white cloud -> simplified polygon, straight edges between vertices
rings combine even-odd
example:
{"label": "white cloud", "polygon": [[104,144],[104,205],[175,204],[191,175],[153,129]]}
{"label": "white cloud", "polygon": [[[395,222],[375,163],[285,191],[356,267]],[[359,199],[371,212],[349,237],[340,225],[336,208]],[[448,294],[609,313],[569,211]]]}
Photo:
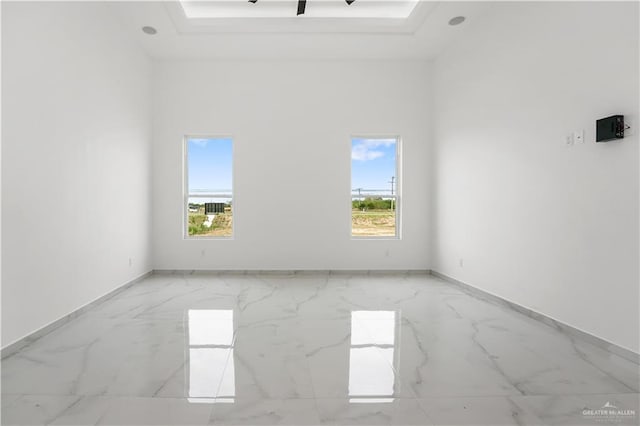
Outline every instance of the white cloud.
{"label": "white cloud", "polygon": [[382,146],[387,147],[396,143],[395,139],[364,139],[352,146],[352,160],[361,161],[370,161],[384,156],[385,152],[375,149]]}
{"label": "white cloud", "polygon": [[358,161],[367,161],[382,157],[385,154],[381,151],[373,150],[363,145],[355,145],[352,150],[352,159]]}
{"label": "white cloud", "polygon": [[189,139],[189,142],[194,144],[200,147],[206,147],[209,141],[209,139]]}

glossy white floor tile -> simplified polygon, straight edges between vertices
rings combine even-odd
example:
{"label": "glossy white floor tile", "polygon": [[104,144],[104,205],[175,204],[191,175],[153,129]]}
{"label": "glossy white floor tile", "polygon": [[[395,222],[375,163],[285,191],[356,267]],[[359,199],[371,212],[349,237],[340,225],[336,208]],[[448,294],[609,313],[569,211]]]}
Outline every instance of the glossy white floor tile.
{"label": "glossy white floor tile", "polygon": [[[80,401],[82,397],[76,396],[36,395],[9,395],[3,394],[2,415],[2,424],[16,424],[27,425],[48,424],[60,417],[61,414]],[[5,400],[12,400],[6,403]]]}
{"label": "glossy white floor tile", "polygon": [[251,399],[239,398],[231,402],[216,403],[213,407],[210,420],[211,424],[246,425],[318,425],[320,421],[314,399]]}
{"label": "glossy white floor tile", "polygon": [[168,398],[113,397],[85,397],[76,404],[70,407],[55,418],[51,424],[60,425],[184,425],[192,425],[207,424],[211,411],[211,406],[204,404],[191,404],[188,400]]}
{"label": "glossy white floor tile", "polygon": [[321,423],[335,425],[421,425],[432,424],[432,421],[416,399],[408,398],[399,398],[389,399],[385,398],[375,399],[346,398],[342,399],[318,399],[317,403]]}
{"label": "glossy white floor tile", "polygon": [[623,424],[638,424],[639,366],[505,308],[481,301],[432,276],[403,274],[365,275],[296,274],[292,275],[225,275],[201,274],[156,274],[121,293],[2,361],[2,424],[274,424],[533,425],[556,424],[597,425],[612,419]]}

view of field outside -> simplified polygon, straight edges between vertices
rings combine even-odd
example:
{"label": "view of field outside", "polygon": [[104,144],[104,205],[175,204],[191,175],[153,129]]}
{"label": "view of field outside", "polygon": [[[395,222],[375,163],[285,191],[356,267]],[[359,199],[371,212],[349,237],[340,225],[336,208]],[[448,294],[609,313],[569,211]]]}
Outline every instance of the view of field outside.
{"label": "view of field outside", "polygon": [[187,143],[187,166],[188,174],[187,178],[188,194],[187,208],[188,212],[187,235],[193,237],[231,237],[233,228],[232,189],[232,140],[228,138],[188,138]]}
{"label": "view of field outside", "polygon": [[[185,225],[188,237],[231,237],[233,229],[232,154],[232,140],[228,138],[188,138],[187,143],[187,191],[186,204],[188,221]],[[352,237],[397,237],[397,139],[375,139],[353,138],[351,156],[352,162]]]}
{"label": "view of field outside", "polygon": [[[224,213],[206,214],[204,202],[200,199],[190,199],[188,209],[188,236],[207,236],[232,237],[232,207],[230,203],[225,204]],[[212,202],[221,202],[218,200]]]}
{"label": "view of field outside", "polygon": [[396,218],[397,206],[397,139],[373,139],[353,138],[352,144],[352,237],[397,237],[397,222]]}

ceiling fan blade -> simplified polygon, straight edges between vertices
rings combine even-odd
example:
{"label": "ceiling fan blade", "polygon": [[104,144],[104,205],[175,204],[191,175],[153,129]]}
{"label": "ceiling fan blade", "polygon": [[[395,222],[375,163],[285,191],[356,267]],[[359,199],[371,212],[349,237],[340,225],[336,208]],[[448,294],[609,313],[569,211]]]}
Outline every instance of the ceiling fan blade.
{"label": "ceiling fan blade", "polygon": [[356,0],[346,0],[346,2],[349,6],[350,5]]}
{"label": "ceiling fan blade", "polygon": [[306,0],[298,0],[297,16],[305,13],[306,5]]}
{"label": "ceiling fan blade", "polygon": [[258,0],[248,0],[249,2],[255,4],[257,1]]}

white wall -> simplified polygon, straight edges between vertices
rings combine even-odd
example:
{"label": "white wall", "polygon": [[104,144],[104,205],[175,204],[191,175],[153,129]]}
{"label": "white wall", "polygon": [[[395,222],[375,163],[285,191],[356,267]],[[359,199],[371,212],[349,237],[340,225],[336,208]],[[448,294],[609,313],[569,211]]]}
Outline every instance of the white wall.
{"label": "white wall", "polygon": [[2,229],[2,347],[40,328],[149,270],[150,260],[150,64],[145,55],[131,44],[108,5],[101,3],[18,3],[2,2]]}
{"label": "white wall", "polygon": [[[267,62],[160,61],[154,66],[154,223],[153,227],[154,269],[425,269],[429,267],[428,240],[428,157],[428,67],[421,62]],[[350,235],[350,136],[354,134],[400,134],[403,139],[403,238],[399,241],[352,241]],[[183,240],[182,139],[185,134],[233,135],[235,178],[234,211],[235,233],[233,240]]]}
{"label": "white wall", "polygon": [[[445,274],[545,314],[617,344],[638,352],[639,219],[638,78],[638,3],[585,2],[553,3],[498,3],[472,26],[467,35],[438,58],[434,68],[436,141],[434,157],[434,269]],[[634,135],[617,142],[595,144],[595,119],[614,114],[624,114],[634,127]],[[587,143],[571,147],[564,145],[565,135],[584,128]]]}

